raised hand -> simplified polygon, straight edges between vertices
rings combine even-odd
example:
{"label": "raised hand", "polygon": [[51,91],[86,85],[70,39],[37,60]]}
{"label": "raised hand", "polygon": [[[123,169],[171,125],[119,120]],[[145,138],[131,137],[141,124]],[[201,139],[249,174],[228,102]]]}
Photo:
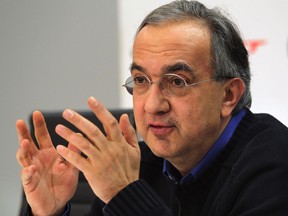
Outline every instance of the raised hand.
{"label": "raised hand", "polygon": [[[26,124],[23,120],[18,120],[16,123],[16,128],[20,145],[17,151],[16,156],[17,159],[22,168],[21,179],[25,194],[28,202],[32,209],[33,215],[56,215],[61,214],[66,204],[72,197],[75,192],[78,181],[78,176],[79,172],[76,168],[61,157],[53,146],[43,115],[38,111],[33,112],[33,121],[35,130],[35,134],[39,147],[36,146],[32,139]],[[68,149],[76,154],[79,154],[79,150],[73,145],[69,143]]]}
{"label": "raised hand", "polygon": [[62,125],[58,125],[56,128],[56,132],[65,139],[71,143],[74,143],[77,148],[87,156],[87,158],[81,156],[70,149],[63,146],[57,146],[58,153],[69,162],[82,171],[95,194],[103,201],[107,203],[122,189],[132,182],[139,179],[140,159],[140,151],[135,131],[129,122],[127,114],[121,116],[119,124],[109,111],[102,106],[95,98],[89,98],[88,103],[91,109],[102,123],[106,132],[106,136],[102,133],[98,127],[74,111],[70,110],[64,110],[63,117],[83,132],[87,138],[81,136]]}

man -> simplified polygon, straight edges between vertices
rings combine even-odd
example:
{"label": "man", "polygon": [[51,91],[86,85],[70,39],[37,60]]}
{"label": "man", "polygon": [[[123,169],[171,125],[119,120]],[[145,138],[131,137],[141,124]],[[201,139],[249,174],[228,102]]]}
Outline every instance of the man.
{"label": "man", "polygon": [[[288,129],[273,117],[267,114],[255,115],[249,109],[251,103],[248,55],[241,38],[235,26],[217,10],[207,8],[199,2],[176,1],[152,11],[144,20],[140,26],[135,39],[133,49],[133,61],[131,65],[131,76],[124,85],[133,96],[134,113],[137,129],[145,142],[138,145],[135,132],[128,120],[127,115],[123,115],[118,123],[106,109],[94,98],[89,98],[88,103],[91,109],[103,124],[107,135],[103,135],[97,127],[74,111],[66,109],[63,113],[64,118],[82,131],[87,137],[80,135],[61,125],[56,126],[56,132],[70,143],[68,148],[59,145],[55,151],[47,130],[44,119],[40,112],[36,111],[33,116],[39,150],[35,147],[25,123],[20,119],[16,124],[20,145],[17,155],[17,160],[23,168],[21,176],[24,189],[29,205],[24,215],[69,215],[70,208],[69,201],[73,196],[77,184],[78,170],[83,172],[96,197],[89,215],[113,215],[117,216],[138,215],[162,216],[175,215],[208,215],[212,216],[241,215],[265,215],[282,216],[288,214],[288,160],[286,159],[288,151]],[[80,152],[84,153],[87,157],[81,157]]]}

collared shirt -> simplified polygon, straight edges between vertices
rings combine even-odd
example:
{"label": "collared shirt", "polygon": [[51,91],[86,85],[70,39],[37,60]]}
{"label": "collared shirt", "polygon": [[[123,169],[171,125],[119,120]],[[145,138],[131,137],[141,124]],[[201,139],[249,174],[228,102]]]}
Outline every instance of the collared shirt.
{"label": "collared shirt", "polygon": [[61,215],[64,216],[69,216],[70,214],[71,208],[71,204],[72,203],[68,202],[65,207],[65,210],[63,214]]}
{"label": "collared shirt", "polygon": [[221,152],[225,147],[229,141],[239,123],[245,115],[248,109],[244,108],[243,109],[234,115],[233,115],[228,124],[220,136],[207,153],[193,169],[186,176],[182,177],[178,170],[170,163],[166,160],[164,160],[163,173],[166,175],[176,183],[178,183],[182,184],[186,182],[195,180],[201,171],[205,170],[214,160]]}

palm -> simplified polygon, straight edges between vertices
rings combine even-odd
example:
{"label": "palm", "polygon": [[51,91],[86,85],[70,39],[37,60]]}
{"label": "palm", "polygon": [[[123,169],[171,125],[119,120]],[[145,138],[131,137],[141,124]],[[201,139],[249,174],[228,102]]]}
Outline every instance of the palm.
{"label": "palm", "polygon": [[[60,157],[54,147],[39,150],[37,155],[32,158],[32,164],[36,165],[36,172],[31,180],[30,184],[24,185],[24,188],[28,202],[38,207],[42,206],[43,208],[52,209],[65,205],[68,200],[70,200],[74,193],[77,185],[78,177],[78,172],[69,164],[64,162]],[[48,206],[47,200],[51,201]]]}

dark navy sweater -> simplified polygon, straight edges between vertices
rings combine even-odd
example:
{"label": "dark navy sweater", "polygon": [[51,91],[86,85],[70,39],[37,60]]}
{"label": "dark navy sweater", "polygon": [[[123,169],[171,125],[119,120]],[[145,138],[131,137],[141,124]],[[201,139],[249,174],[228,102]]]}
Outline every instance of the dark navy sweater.
{"label": "dark navy sweater", "polygon": [[150,151],[148,147],[142,144],[142,156],[140,180],[131,184],[117,195],[105,206],[97,197],[88,215],[121,216],[179,216],[261,216],[284,216],[288,215],[288,129],[276,119],[269,115],[265,114],[254,114],[249,111],[239,124],[225,149],[206,170],[205,169],[196,180],[182,184],[177,184],[162,174],[163,163],[163,159],[155,157]]}

